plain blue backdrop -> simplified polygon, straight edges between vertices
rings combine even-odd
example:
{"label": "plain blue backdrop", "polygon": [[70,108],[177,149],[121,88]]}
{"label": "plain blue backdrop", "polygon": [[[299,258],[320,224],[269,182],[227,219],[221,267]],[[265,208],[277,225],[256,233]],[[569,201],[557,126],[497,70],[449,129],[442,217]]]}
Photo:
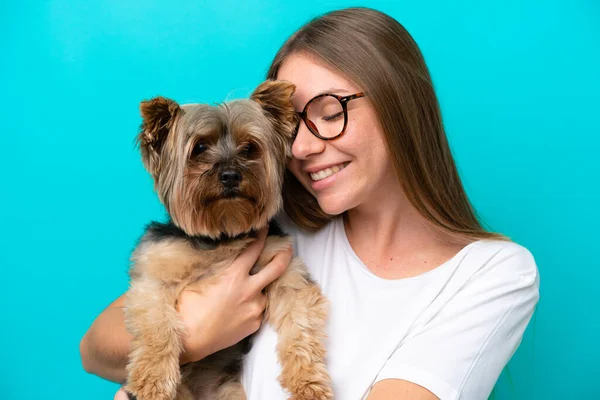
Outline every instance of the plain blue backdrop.
{"label": "plain blue backdrop", "polygon": [[127,288],[128,257],[145,223],[164,216],[132,142],[140,122],[138,105],[141,100],[160,93],[182,102],[214,102],[246,96],[263,78],[273,55],[289,34],[319,13],[346,6],[365,5],[385,11],[403,23],[421,46],[438,91],[449,139],[469,196],[487,223],[532,250],[541,272],[541,301],[522,344],[495,388],[496,399],[600,399],[597,380],[600,375],[599,261],[600,191],[600,5],[595,0],[497,1],[301,1],[198,1],[4,1],[0,6],[0,172],[0,222],[1,314],[0,399],[111,399],[117,386],[85,373],[80,364],[78,343],[96,315]]}

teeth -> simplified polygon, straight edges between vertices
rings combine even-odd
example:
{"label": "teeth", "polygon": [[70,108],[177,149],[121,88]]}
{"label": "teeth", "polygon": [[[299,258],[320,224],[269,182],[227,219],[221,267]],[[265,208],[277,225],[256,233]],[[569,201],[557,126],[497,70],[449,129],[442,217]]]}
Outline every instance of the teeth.
{"label": "teeth", "polygon": [[347,166],[344,164],[340,164],[335,166],[310,174],[311,178],[315,181],[318,181],[326,178],[338,172]]}

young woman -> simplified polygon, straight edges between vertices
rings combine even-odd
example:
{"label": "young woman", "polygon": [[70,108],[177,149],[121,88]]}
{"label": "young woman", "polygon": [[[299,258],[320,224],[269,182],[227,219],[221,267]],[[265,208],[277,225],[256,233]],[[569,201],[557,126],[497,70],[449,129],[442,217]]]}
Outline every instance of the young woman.
{"label": "young woman", "polygon": [[[295,138],[284,190],[285,212],[279,219],[294,238],[294,252],[303,259],[331,302],[328,326],[328,365],[336,399],[487,399],[501,371],[518,346],[539,298],[539,281],[536,263],[528,250],[498,234],[483,230],[462,187],[445,135],[438,103],[427,67],[415,42],[402,26],[391,17],[371,9],[353,8],[332,12],[308,23],[288,39],[273,61],[267,77],[291,81],[297,86],[293,101],[302,118]],[[236,342],[258,329],[265,300],[259,290],[280,275],[292,253],[281,253],[258,276],[248,277],[248,271],[260,252],[263,236],[228,269],[215,279],[210,292],[183,292],[179,312],[189,330],[183,362],[197,360]],[[124,380],[129,338],[123,325],[122,296],[99,316],[81,342],[82,361],[87,371],[115,381]],[[287,399],[276,380],[280,371],[275,352],[276,338],[272,328],[264,325],[256,335],[252,350],[245,361],[243,382],[250,399]]]}

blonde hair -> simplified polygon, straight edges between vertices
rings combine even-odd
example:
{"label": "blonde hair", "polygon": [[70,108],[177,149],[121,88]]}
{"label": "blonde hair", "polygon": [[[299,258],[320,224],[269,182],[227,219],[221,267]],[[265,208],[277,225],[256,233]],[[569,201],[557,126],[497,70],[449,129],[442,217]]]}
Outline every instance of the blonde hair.
{"label": "blonde hair", "polygon": [[[315,56],[356,84],[367,93],[381,124],[394,168],[409,201],[433,226],[457,239],[472,240],[488,238],[505,239],[502,235],[486,231],[479,222],[465,192],[449,147],[442,121],[440,109],[429,72],[419,48],[411,36],[399,22],[384,13],[369,8],[350,8],[328,13],[309,22],[292,35],[277,52],[266,77],[275,80],[279,69],[289,55],[302,52]],[[307,230],[318,230],[333,218],[322,211],[314,198],[288,170],[285,178],[283,195],[285,211],[296,224]]]}

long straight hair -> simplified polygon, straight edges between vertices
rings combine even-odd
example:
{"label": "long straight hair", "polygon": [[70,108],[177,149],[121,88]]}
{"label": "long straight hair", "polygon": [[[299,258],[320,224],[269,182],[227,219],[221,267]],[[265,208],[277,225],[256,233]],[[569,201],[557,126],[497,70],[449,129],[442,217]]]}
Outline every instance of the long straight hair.
{"label": "long straight hair", "polygon": [[[268,71],[267,79],[276,79],[280,67],[291,54],[306,53],[312,55],[356,84],[368,95],[382,126],[388,150],[397,176],[409,201],[434,227],[460,241],[489,238],[505,239],[502,235],[486,231],[479,222],[464,190],[445,134],[438,102],[427,66],[417,44],[403,26],[390,16],[370,8],[349,8],[328,13],[309,22],[293,34],[278,51]],[[323,227],[332,217],[321,210],[316,200],[298,181],[289,170],[285,179],[283,193],[285,211],[296,224],[305,229],[314,231]]]}

